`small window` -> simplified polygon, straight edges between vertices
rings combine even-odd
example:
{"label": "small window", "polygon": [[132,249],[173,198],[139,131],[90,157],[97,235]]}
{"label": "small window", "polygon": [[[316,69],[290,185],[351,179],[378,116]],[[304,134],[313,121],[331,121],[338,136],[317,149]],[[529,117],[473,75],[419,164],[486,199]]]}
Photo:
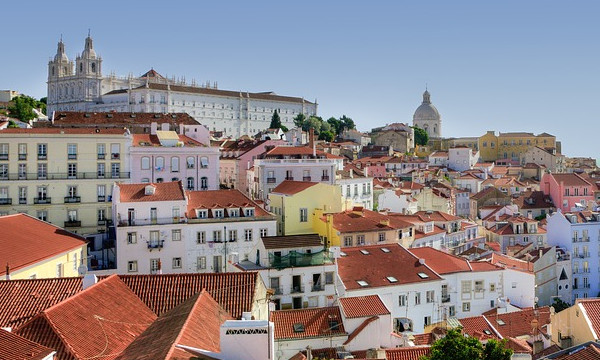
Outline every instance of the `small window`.
{"label": "small window", "polygon": [[367,287],[369,286],[368,282],[367,282],[363,280],[358,280],[357,283],[362,287]]}
{"label": "small window", "polygon": [[177,269],[182,267],[182,258],[180,257],[176,257],[172,259],[172,267],[173,269]]}
{"label": "small window", "polygon": [[201,270],[206,269],[206,257],[202,256],[197,258],[197,270]]}
{"label": "small window", "polygon": [[206,242],[206,233],[204,231],[200,231],[198,232],[197,233],[197,244],[205,244]]}
{"label": "small window", "polygon": [[463,302],[462,305],[462,311],[465,312],[469,312],[470,310],[470,302]]}
{"label": "small window", "polygon": [[300,323],[295,323],[294,325],[293,323],[293,328],[294,332],[299,333],[304,332],[305,330],[304,324]]}
{"label": "small window", "polygon": [[425,279],[430,277],[426,274],[422,272],[419,272],[418,275],[421,279]]}
{"label": "small window", "polygon": [[172,241],[180,241],[181,239],[181,230],[179,229],[173,229],[172,232],[172,237],[171,235]]}
{"label": "small window", "polygon": [[128,264],[128,272],[137,272],[138,270],[138,266],[137,261],[129,261]]}
{"label": "small window", "polygon": [[364,249],[362,249],[360,250],[361,254],[366,255],[370,255],[369,251]]}
{"label": "small window", "polygon": [[326,272],[325,275],[325,284],[333,284],[334,282],[334,272]]}

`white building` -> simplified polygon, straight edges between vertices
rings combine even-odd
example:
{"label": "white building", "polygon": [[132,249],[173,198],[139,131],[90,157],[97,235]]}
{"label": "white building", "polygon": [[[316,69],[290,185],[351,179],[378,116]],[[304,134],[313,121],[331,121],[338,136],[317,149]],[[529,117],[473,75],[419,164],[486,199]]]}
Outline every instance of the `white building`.
{"label": "white building", "polygon": [[336,185],[340,186],[342,198],[350,201],[351,201],[353,206],[361,206],[366,209],[371,210],[373,209],[373,194],[372,190],[373,186],[373,177],[364,176],[363,173],[351,169],[348,171],[336,171]]}
{"label": "white building", "polygon": [[378,210],[387,210],[391,212],[399,213],[404,214],[415,214],[418,210],[418,202],[414,199],[412,195],[401,190],[391,189],[384,189],[382,193],[378,196]]}
{"label": "white building", "polygon": [[294,126],[293,118],[301,113],[308,117],[317,114],[317,103],[298,97],[281,96],[271,92],[262,92],[254,93],[222,90],[218,89],[216,83],[199,86],[193,80],[190,85],[183,79],[178,80],[165,78],[152,69],[139,77],[118,78],[114,75],[104,76],[102,72],[102,59],[94,50],[92,38],[88,35],[85,41],[84,51],[73,61],[68,59],[62,39],[58,44],[57,53],[48,63],[48,114],[57,111],[106,111],[129,112],[186,112],[213,131],[221,131],[236,138],[242,135],[253,135],[269,127],[273,112],[277,109],[283,125],[289,128]]}
{"label": "white building", "polygon": [[448,163],[447,165],[450,169],[461,172],[466,170],[473,169],[479,159],[479,151],[473,150],[468,147],[455,147],[448,150]]}
{"label": "white building", "polygon": [[416,110],[413,116],[413,126],[415,126],[425,130],[429,136],[429,138],[442,138],[441,116],[435,106],[431,103],[430,94],[427,90],[423,94],[423,100],[421,105]]}
{"label": "white building", "polygon": [[596,297],[600,290],[599,278],[600,264],[598,255],[600,251],[599,240],[600,242],[600,214],[588,211],[563,213],[559,209],[557,212],[547,217],[547,242],[549,246],[558,246],[564,249],[571,255],[572,269],[572,298],[564,301],[573,302],[578,298]]}
{"label": "white building", "polygon": [[113,215],[116,220],[117,273],[159,273],[215,272],[232,271],[231,263],[238,262],[240,258],[247,258],[262,236],[276,233],[276,218],[261,208],[237,190],[194,191],[185,192],[182,182],[178,181],[152,184],[117,184],[113,190]]}

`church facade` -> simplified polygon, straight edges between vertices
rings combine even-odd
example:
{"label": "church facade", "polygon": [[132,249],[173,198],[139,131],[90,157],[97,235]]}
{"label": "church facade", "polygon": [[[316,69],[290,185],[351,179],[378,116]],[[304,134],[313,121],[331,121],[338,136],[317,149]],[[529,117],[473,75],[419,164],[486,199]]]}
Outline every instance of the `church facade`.
{"label": "church facade", "polygon": [[429,136],[429,138],[442,138],[441,117],[437,109],[431,102],[430,93],[426,90],[423,94],[423,100],[421,105],[416,110],[413,116],[413,126],[415,126],[425,130]]}
{"label": "church facade", "polygon": [[105,77],[102,73],[102,58],[96,54],[91,37],[88,33],[83,52],[72,61],[65,53],[65,46],[62,40],[58,43],[57,54],[48,62],[48,113],[51,117],[53,112],[68,111],[103,112],[113,111],[120,112],[147,112],[170,113],[186,112],[212,131],[221,131],[226,135],[236,138],[243,135],[253,135],[269,127],[273,112],[277,109],[283,125],[289,128],[294,127],[293,118],[302,113],[308,117],[317,114],[317,102],[311,102],[299,97],[283,96],[270,92],[246,92],[222,90],[217,88],[216,84],[200,86],[193,82],[189,84],[182,80],[168,79],[152,69],[141,76],[118,77],[113,74]]}

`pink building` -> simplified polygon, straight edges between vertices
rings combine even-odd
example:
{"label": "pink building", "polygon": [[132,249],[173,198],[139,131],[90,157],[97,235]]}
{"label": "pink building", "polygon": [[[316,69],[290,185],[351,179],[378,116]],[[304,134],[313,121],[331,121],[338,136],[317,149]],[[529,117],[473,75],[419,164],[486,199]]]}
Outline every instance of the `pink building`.
{"label": "pink building", "polygon": [[593,184],[581,176],[575,173],[562,173],[560,174],[545,174],[542,178],[540,187],[544,194],[550,196],[556,208],[565,211],[569,211],[578,204],[586,207],[588,201],[594,200]]}
{"label": "pink building", "polygon": [[233,189],[237,189],[248,195],[247,183],[246,178],[247,170],[253,166],[254,160],[259,155],[265,152],[267,146],[283,145],[286,142],[282,140],[265,140],[243,139],[239,139],[234,141],[228,141],[222,144],[220,148],[221,153],[220,160],[219,179],[221,184]]}
{"label": "pink building", "polygon": [[201,142],[205,138],[204,133],[208,132],[202,125],[192,126],[187,126],[183,129],[186,135],[178,134],[174,131],[159,131],[153,123],[150,134],[134,134],[132,146],[130,150],[131,162],[131,183],[157,183],[181,180],[187,190],[217,190],[219,186],[218,176],[219,170],[219,151],[217,147],[210,147]]}

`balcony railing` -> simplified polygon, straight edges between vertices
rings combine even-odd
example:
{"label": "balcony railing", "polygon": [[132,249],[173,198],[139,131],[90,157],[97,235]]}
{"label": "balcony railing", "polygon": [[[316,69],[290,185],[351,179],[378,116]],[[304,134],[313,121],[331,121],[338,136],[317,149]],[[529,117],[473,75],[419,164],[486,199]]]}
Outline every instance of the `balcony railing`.
{"label": "balcony railing", "polygon": [[187,219],[184,217],[168,217],[166,218],[146,218],[138,219],[138,218],[130,220],[124,219],[126,220],[120,220],[118,224],[120,226],[133,226],[156,225],[171,224],[186,223]]}
{"label": "balcony railing", "polygon": [[34,199],[34,204],[51,204],[51,199],[50,197],[46,197],[42,198],[39,197],[35,198]]}
{"label": "balcony railing", "polygon": [[310,182],[311,181],[311,177],[309,176],[304,176],[303,178],[303,182],[304,181]]}
{"label": "balcony railing", "polygon": [[445,303],[450,302],[451,298],[450,299],[450,295],[449,295],[444,296],[443,294],[442,299],[442,303]]}
{"label": "balcony railing", "polygon": [[47,154],[40,154],[40,152],[37,156],[38,160],[47,160]]}
{"label": "balcony railing", "polygon": [[160,240],[150,241],[151,240],[147,241],[147,246],[150,251],[154,249],[162,249],[164,244],[164,240]]}
{"label": "balcony railing", "polygon": [[81,227],[81,221],[77,220],[71,220],[69,221],[65,221],[64,223],[64,227]]}
{"label": "balcony railing", "polygon": [[68,160],[76,160],[77,158],[77,154],[68,154]]}
{"label": "balcony railing", "polygon": [[0,160],[9,160],[9,155],[7,154],[0,154]]}
{"label": "balcony railing", "polygon": [[12,203],[12,198],[0,198],[0,205],[11,205]]}
{"label": "balcony railing", "polygon": [[271,267],[283,269],[282,268],[296,267],[313,266],[318,265],[331,264],[332,260],[329,255],[330,252],[324,251],[309,253],[302,253],[294,251],[290,251],[288,254],[280,256],[270,253],[269,256],[269,262]]}
{"label": "balcony railing", "polygon": [[270,178],[267,178],[267,183],[274,183],[276,182],[276,178],[272,177],[268,177]]}
{"label": "balcony railing", "polygon": [[27,204],[27,199],[25,198],[19,198],[19,199],[18,203],[21,204]]}
{"label": "balcony railing", "polygon": [[103,174],[102,175],[95,172],[78,172],[74,174],[66,172],[64,173],[39,173],[29,173],[25,174],[21,173],[12,173],[0,175],[0,180],[56,180],[79,179],[101,179],[105,178],[126,179],[130,178],[130,172],[119,172]]}
{"label": "balcony railing", "polygon": [[321,181],[329,181],[329,176],[325,175],[321,177]]}
{"label": "balcony railing", "polygon": [[97,197],[97,201],[100,202],[105,202],[106,197],[103,195],[98,195]]}
{"label": "balcony railing", "polygon": [[18,160],[27,160],[27,154],[18,154]]}
{"label": "balcony railing", "polygon": [[79,196],[66,196],[68,197],[64,197],[64,203],[80,203],[81,201],[81,197]]}
{"label": "balcony railing", "polygon": [[274,294],[276,295],[280,295],[284,293],[283,292],[282,287],[277,287],[275,288],[271,288],[274,290]]}
{"label": "balcony railing", "polygon": [[106,154],[102,153],[98,153],[97,155],[97,159],[100,160],[104,160],[106,156]]}
{"label": "balcony railing", "polygon": [[294,179],[294,177],[292,176],[287,176],[286,175],[285,180],[293,181]]}
{"label": "balcony railing", "polygon": [[304,286],[300,285],[298,286],[291,286],[290,291],[290,293],[303,293],[304,291]]}
{"label": "balcony railing", "polygon": [[98,226],[105,226],[106,224],[106,220],[104,219],[102,220],[98,220],[98,223],[97,221]]}
{"label": "balcony railing", "polygon": [[114,160],[120,159],[120,153],[111,153],[111,159]]}

